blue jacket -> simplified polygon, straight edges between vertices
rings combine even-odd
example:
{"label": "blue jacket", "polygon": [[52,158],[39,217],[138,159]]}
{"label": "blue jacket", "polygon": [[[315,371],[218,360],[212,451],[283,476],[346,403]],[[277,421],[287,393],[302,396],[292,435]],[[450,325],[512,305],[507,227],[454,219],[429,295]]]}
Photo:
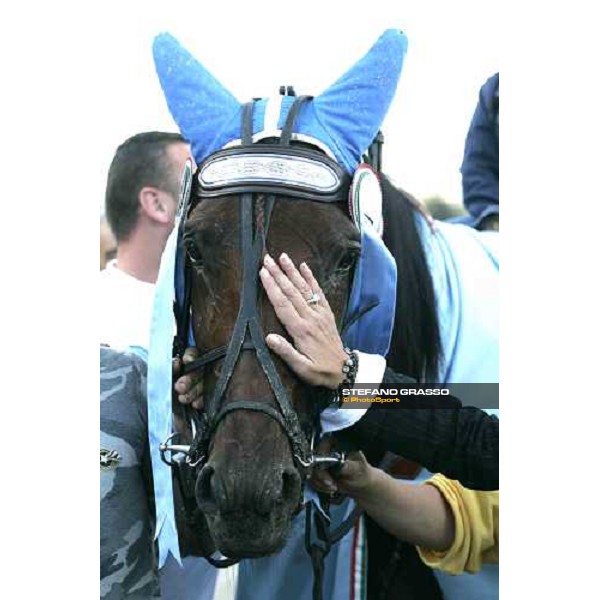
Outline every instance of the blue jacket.
{"label": "blue jacket", "polygon": [[466,222],[476,228],[486,216],[499,213],[499,74],[497,73],[486,81],[480,90],[479,101],[472,119],[466,139],[463,161],[461,168],[464,204],[469,213]]}

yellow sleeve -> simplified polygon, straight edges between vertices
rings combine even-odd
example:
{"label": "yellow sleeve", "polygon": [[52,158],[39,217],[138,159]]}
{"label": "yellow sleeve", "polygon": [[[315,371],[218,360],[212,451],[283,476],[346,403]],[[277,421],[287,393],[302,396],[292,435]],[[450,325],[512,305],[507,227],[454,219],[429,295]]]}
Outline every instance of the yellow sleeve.
{"label": "yellow sleeve", "polygon": [[425,483],[435,486],[444,497],[454,515],[455,523],[455,538],[450,548],[444,552],[440,552],[417,548],[421,558],[428,566],[456,575],[465,572],[474,573],[480,570],[482,563],[497,563],[499,555],[499,491],[488,492],[476,491],[465,488],[457,481],[448,479],[439,473]]}

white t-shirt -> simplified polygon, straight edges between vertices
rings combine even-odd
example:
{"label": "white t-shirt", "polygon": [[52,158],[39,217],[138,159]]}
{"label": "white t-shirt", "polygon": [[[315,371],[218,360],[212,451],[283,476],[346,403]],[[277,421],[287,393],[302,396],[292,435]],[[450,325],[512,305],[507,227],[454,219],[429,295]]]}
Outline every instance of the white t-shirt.
{"label": "white t-shirt", "polygon": [[149,346],[150,330],[154,297],[155,285],[140,280],[118,269],[115,260],[109,262],[104,270],[100,272],[100,303],[99,307],[100,327],[100,343],[109,345],[117,349],[132,346],[139,346],[147,350]]}

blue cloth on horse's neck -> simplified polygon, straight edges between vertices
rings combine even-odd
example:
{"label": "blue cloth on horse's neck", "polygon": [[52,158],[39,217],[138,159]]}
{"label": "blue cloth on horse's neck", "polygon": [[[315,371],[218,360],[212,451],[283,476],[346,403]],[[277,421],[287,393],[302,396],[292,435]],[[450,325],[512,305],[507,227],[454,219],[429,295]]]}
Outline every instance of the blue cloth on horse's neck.
{"label": "blue cloth on horse's neck", "polygon": [[498,351],[498,297],[499,277],[498,252],[499,240],[497,232],[480,232],[466,226],[436,222],[437,231],[433,234],[421,216],[417,216],[420,232],[434,285],[444,358],[438,379],[438,383],[498,383],[499,360]]}

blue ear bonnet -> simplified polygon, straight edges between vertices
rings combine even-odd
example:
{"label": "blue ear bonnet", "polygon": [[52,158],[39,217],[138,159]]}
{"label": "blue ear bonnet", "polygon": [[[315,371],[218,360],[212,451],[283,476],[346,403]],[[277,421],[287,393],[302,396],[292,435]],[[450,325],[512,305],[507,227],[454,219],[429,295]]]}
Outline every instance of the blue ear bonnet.
{"label": "blue ear bonnet", "polygon": [[[401,72],[407,45],[406,37],[402,32],[390,29],[383,33],[367,54],[332,85],[304,107],[296,122],[296,133],[310,137],[327,147],[340,164],[352,173],[379,129],[394,96]],[[206,157],[240,137],[241,103],[170,34],[164,33],[156,37],[153,48],[156,70],[171,113],[185,138],[191,142],[193,155],[197,164],[201,163]],[[255,105],[253,133],[257,134],[269,130],[281,129],[292,99],[285,96],[281,108],[272,110],[266,99],[260,100]]]}
{"label": "blue ear bonnet", "polygon": [[[397,30],[386,30],[370,50],[341,77],[321,94],[302,105],[295,120],[292,140],[306,142],[321,149],[352,176],[378,131],[394,96],[401,72],[407,44],[405,35]],[[171,35],[164,33],[155,38],[153,50],[157,73],[171,113],[185,138],[190,141],[193,155],[197,164],[226,147],[241,145],[242,104]],[[356,268],[346,314],[346,323],[350,322],[343,335],[345,344],[353,349],[384,355],[388,353],[394,319],[396,291],[396,264],[375,229],[358,225],[361,216],[352,215],[361,231],[361,254]],[[290,109],[295,100],[292,95],[258,99],[254,104],[252,126],[253,142],[280,136]],[[180,243],[176,258],[175,281],[177,304],[182,303],[184,251]],[[194,343],[190,332],[189,343]]]}

